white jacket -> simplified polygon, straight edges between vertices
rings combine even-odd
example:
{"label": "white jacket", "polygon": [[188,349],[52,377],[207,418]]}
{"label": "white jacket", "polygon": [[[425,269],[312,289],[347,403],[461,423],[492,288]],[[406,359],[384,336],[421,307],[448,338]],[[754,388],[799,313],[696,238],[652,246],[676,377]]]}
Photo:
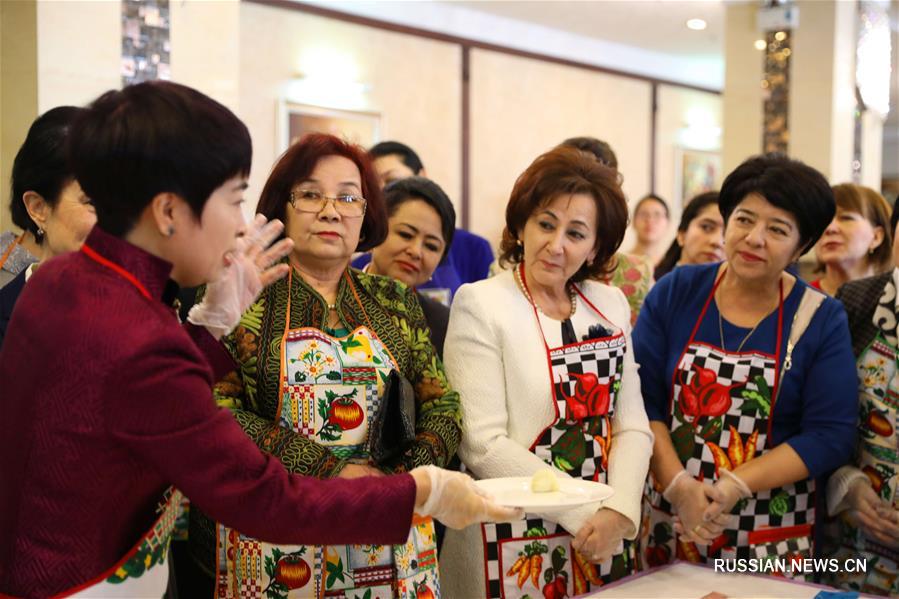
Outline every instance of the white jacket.
{"label": "white jacket", "polygon": [[[527,449],[556,416],[545,345],[532,308],[517,286],[511,271],[506,271],[492,278],[460,287],[454,298],[445,345],[445,366],[451,387],[460,393],[463,416],[463,434],[459,454],[466,467],[479,479],[531,475],[547,465]],[[634,538],[639,527],[642,492],[654,443],[643,404],[630,335],[630,308],[621,290],[593,281],[579,283],[582,294],[614,325],[625,332],[627,344],[622,383],[613,414],[613,435],[607,482],[616,492],[604,505],[626,516],[634,524],[628,538]],[[478,525],[462,531],[449,531],[441,555],[441,584],[447,597],[484,596],[483,543]],[[573,535],[599,507],[593,503],[552,517]],[[578,312],[582,315],[590,310],[579,298]]]}

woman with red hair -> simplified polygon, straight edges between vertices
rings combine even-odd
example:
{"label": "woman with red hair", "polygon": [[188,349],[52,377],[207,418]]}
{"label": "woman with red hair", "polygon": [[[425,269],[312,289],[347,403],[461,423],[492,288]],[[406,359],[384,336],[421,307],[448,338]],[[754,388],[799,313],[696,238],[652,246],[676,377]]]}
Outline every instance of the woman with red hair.
{"label": "woman with red hair", "polygon": [[[280,218],[295,247],[286,260],[290,267],[288,275],[265,290],[224,343],[240,367],[215,387],[218,405],[228,407],[261,449],[279,458],[290,471],[320,478],[374,476],[408,471],[419,465],[447,465],[461,437],[459,398],[448,386],[414,290],[388,277],[369,275],[349,267],[352,254],[379,245],[387,234],[387,217],[375,172],[363,149],[329,135],[310,134],[288,149],[274,168],[262,192],[257,210],[269,218]],[[434,528],[430,519],[415,519],[405,545],[278,546],[262,543],[195,512],[191,514],[190,541],[194,558],[216,581],[217,597],[261,597],[270,588],[292,597],[321,596],[322,592],[363,593],[370,589],[373,596],[406,596],[430,590],[439,595]],[[247,571],[248,560],[260,567]],[[390,412],[405,400],[404,409]]]}

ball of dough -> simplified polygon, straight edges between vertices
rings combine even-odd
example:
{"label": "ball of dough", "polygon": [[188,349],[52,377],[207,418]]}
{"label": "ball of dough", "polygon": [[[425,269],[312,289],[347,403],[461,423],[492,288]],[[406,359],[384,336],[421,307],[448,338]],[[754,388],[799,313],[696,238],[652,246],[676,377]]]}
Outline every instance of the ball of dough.
{"label": "ball of dough", "polygon": [[552,470],[547,468],[537,471],[533,476],[530,483],[531,489],[534,493],[547,493],[557,491],[559,490],[559,485],[556,477]]}

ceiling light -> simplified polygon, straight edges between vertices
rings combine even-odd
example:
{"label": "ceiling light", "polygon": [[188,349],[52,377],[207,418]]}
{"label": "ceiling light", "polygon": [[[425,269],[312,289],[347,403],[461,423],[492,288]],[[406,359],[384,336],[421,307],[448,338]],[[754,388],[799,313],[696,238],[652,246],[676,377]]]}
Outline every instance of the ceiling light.
{"label": "ceiling light", "polygon": [[692,18],[694,19],[689,19],[686,23],[686,25],[689,29],[698,31],[706,29],[707,25],[706,21],[702,19],[696,18]]}
{"label": "ceiling light", "polygon": [[767,45],[766,41],[762,39],[759,39],[754,42],[754,47],[758,50],[765,50],[767,46]]}

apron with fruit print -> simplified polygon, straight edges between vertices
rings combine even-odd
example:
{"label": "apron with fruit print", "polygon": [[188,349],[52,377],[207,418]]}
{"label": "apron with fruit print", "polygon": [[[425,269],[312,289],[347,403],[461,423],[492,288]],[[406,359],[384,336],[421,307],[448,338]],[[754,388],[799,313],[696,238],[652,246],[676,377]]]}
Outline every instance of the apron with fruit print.
{"label": "apron with fruit print", "polygon": [[[302,545],[278,546],[250,538],[219,523],[217,543],[217,597],[283,599],[334,597],[352,599],[425,598],[439,596],[436,542],[433,520],[415,515],[406,544],[393,546],[370,545],[322,546]],[[367,444],[369,428],[377,412],[390,371],[396,368],[396,362],[370,325],[360,326],[344,337],[333,337],[316,328],[290,329],[290,304],[288,299],[285,332],[281,341],[280,403],[278,413],[280,425],[326,446],[338,457],[362,464],[368,464]],[[354,295],[355,289],[347,277]]]}
{"label": "apron with fruit print", "polygon": [[[572,343],[555,348],[546,347],[554,407],[556,416],[531,445],[530,450],[548,464],[577,478],[605,483],[612,440],[612,418],[627,349],[625,336],[619,331],[610,336]],[[580,595],[634,571],[633,544],[624,540],[611,559],[593,565],[571,547],[574,537],[558,524],[526,513],[525,519],[501,524],[482,524],[485,562],[486,596],[493,598],[545,597],[549,599]],[[611,323],[575,288],[582,301],[606,322]],[[534,313],[539,328],[540,321],[535,308]],[[525,286],[524,273],[520,271],[521,279]]]}
{"label": "apron with fruit print", "polygon": [[[783,288],[781,283],[775,356],[758,351],[734,352],[693,340],[725,272],[714,284],[673,374],[671,404],[673,416],[670,426],[671,439],[680,460],[689,474],[700,481],[717,481],[721,469],[732,470],[770,449],[772,417],[779,378],[780,350],[783,332]],[[707,547],[676,538],[672,523],[672,507],[663,497],[658,485],[651,476],[647,488],[648,522],[641,540],[645,565],[651,567],[670,562],[674,558],[702,563],[715,558],[811,558],[814,517],[814,480],[805,480],[767,491],[761,491],[737,503],[731,513],[737,517],[737,529],[727,529]]]}
{"label": "apron with fruit print", "polygon": [[88,582],[64,592],[57,596],[101,598],[106,597],[160,597],[165,594],[168,586],[170,569],[167,559],[170,543],[181,506],[183,495],[170,486],[157,509],[158,517],[150,528],[121,560],[99,576]]}
{"label": "apron with fruit print", "polygon": [[[899,350],[879,333],[857,360],[859,380],[859,444],[856,464],[870,479],[874,491],[894,509],[899,509],[899,438],[896,431],[899,419]],[[867,571],[858,573],[841,572],[828,575],[828,584],[865,593],[899,595],[899,551],[868,538],[863,532],[839,516],[828,522],[828,539],[837,539],[839,543],[832,556],[839,559],[862,558],[867,559]]]}

